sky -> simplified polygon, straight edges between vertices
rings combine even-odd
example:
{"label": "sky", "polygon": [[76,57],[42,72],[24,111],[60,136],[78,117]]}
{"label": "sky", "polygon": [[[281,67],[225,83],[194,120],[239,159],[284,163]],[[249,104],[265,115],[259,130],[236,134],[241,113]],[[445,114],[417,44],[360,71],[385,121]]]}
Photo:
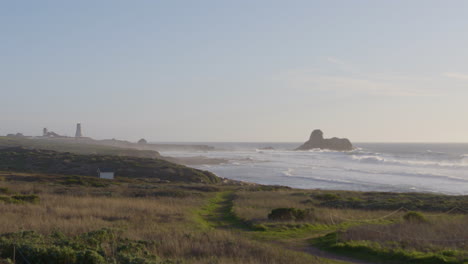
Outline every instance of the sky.
{"label": "sky", "polygon": [[117,0],[35,1],[0,1],[0,135],[19,132],[28,135],[41,135],[43,127],[64,135],[74,136],[76,122],[82,123],[83,135],[99,139],[112,138],[131,140],[203,142],[222,141],[300,142],[306,140],[313,129],[322,129],[326,137],[346,137],[355,142],[468,142],[468,1],[395,0],[311,1],[241,0],[159,1],[155,0],[121,1]]}

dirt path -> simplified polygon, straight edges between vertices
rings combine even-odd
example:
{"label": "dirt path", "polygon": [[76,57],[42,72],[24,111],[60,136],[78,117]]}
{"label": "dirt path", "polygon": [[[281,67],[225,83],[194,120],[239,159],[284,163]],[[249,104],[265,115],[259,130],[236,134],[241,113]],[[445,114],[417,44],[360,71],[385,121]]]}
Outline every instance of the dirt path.
{"label": "dirt path", "polygon": [[245,223],[238,219],[232,211],[233,204],[234,194],[233,192],[221,192],[216,194],[214,198],[210,199],[209,204],[201,211],[200,215],[207,223],[210,227],[226,229],[240,229],[245,231],[249,231],[249,227]]}
{"label": "dirt path", "polygon": [[[235,229],[243,231],[252,231],[248,225],[243,222],[236,216],[232,210],[233,206],[234,192],[221,192],[211,199],[209,205],[201,211],[200,216],[206,221],[207,225],[214,228],[231,229]],[[372,263],[354,259],[324,251],[309,245],[304,239],[300,244],[294,243],[290,243],[283,241],[269,241],[286,249],[308,253],[309,254],[324,259],[326,263],[331,263],[326,260],[331,260],[335,263],[352,264],[375,264]]]}
{"label": "dirt path", "polygon": [[374,264],[374,263],[362,261],[363,260],[358,260],[343,256],[339,255],[338,255],[324,251],[312,246],[308,246],[308,247],[302,249],[301,251],[304,252],[311,254],[318,257],[335,260],[340,261],[342,261],[346,263],[361,264]]}

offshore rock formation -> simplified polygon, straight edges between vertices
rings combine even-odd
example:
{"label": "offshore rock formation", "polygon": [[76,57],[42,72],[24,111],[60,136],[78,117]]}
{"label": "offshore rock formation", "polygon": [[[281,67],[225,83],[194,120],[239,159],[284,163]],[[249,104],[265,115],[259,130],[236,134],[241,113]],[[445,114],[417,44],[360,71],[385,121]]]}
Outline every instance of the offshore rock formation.
{"label": "offshore rock formation", "polygon": [[142,145],[146,145],[148,142],[143,138],[141,139],[136,143]]}
{"label": "offshore rock formation", "polygon": [[311,134],[310,139],[302,145],[295,150],[304,150],[317,149],[315,148],[321,149],[325,149],[341,151],[348,151],[353,149],[353,146],[350,141],[346,138],[338,138],[334,137],[329,139],[324,139],[322,130],[314,130]]}

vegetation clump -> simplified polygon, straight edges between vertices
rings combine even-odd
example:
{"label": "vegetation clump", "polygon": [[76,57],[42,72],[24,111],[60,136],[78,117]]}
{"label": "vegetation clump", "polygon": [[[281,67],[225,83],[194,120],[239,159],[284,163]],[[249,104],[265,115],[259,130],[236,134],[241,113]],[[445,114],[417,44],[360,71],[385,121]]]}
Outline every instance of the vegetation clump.
{"label": "vegetation clump", "polygon": [[[401,193],[379,192],[358,192],[345,191],[338,193],[332,192],[316,194],[312,194],[311,198],[316,201],[316,206],[322,207],[342,209],[354,209],[377,210],[396,210],[402,208],[415,211],[419,210],[428,211],[437,211],[441,212],[450,210],[454,208],[468,208],[468,196],[442,195],[438,194],[418,193]],[[458,210],[457,212],[467,212],[466,210]]]}
{"label": "vegetation clump", "polygon": [[307,220],[313,218],[314,214],[314,210],[311,208],[307,209],[287,208],[276,208],[278,209],[273,209],[269,215],[268,214],[268,219],[278,221],[302,221]]}
{"label": "vegetation clump", "polygon": [[0,187],[0,194],[9,194],[10,192],[9,188],[5,187]]}
{"label": "vegetation clump", "polygon": [[17,203],[15,204],[24,203],[34,203],[32,204],[38,203],[40,199],[39,196],[38,196],[34,194],[25,195],[17,194],[18,195],[7,196],[1,195],[0,198],[0,202],[9,203]]}
{"label": "vegetation clump", "polygon": [[[45,236],[33,231],[22,231],[14,233],[5,234],[0,236],[0,257],[6,259],[12,259],[15,254],[18,263],[34,263],[38,264],[55,263],[76,263],[99,264],[111,263],[134,264],[154,264],[163,263],[158,256],[150,254],[147,248],[147,243],[120,238],[117,231],[114,229],[104,228],[72,237],[68,237],[58,231],[48,236]],[[166,263],[172,263],[168,261]]]}
{"label": "vegetation clump", "polygon": [[323,201],[335,201],[340,199],[342,197],[338,194],[332,193],[324,193],[326,194],[321,194],[313,195],[314,198]]}
{"label": "vegetation clump", "polygon": [[427,220],[424,215],[418,212],[410,211],[411,212],[407,212],[403,217],[404,220],[411,223],[426,223],[427,221]]}
{"label": "vegetation clump", "polygon": [[345,255],[378,263],[410,263],[433,264],[465,264],[468,260],[468,256],[466,255],[466,251],[458,250],[450,250],[446,249],[438,250],[433,248],[429,251],[427,247],[425,250],[417,250],[407,246],[408,245],[393,242],[381,243],[368,240],[357,240],[341,241],[339,233],[335,232],[322,237],[316,238],[312,240],[313,245],[328,251]]}

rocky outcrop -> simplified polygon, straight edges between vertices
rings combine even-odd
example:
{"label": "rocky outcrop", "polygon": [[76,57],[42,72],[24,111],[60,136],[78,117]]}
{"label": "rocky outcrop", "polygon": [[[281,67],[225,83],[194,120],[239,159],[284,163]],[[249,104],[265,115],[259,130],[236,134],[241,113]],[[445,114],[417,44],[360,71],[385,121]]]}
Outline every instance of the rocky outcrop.
{"label": "rocky outcrop", "polygon": [[146,145],[148,142],[143,138],[141,139],[137,142],[137,143],[141,145]]}
{"label": "rocky outcrop", "polygon": [[295,150],[325,149],[341,151],[348,151],[353,149],[353,146],[350,141],[346,138],[338,138],[334,137],[329,139],[324,139],[322,130],[314,130],[311,134],[310,139],[302,145]]}
{"label": "rocky outcrop", "polygon": [[276,149],[270,146],[266,146],[268,147],[263,147],[259,149],[261,150],[274,150]]}

